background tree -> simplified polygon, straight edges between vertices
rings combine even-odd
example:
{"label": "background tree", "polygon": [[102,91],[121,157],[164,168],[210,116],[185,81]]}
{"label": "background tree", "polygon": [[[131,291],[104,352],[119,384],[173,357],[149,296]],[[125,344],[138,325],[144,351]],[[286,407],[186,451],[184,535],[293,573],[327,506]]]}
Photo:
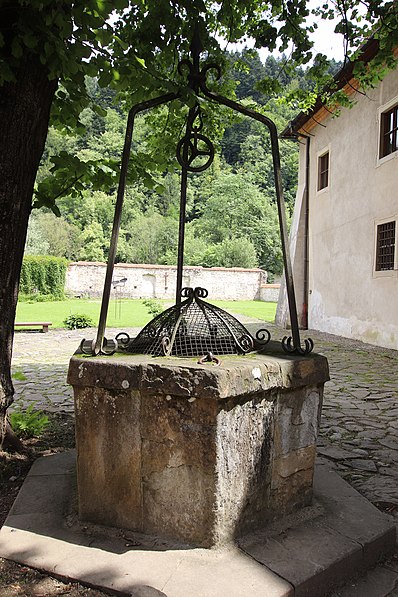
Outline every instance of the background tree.
{"label": "background tree", "polygon": [[52,213],[47,213],[36,211],[31,214],[25,249],[25,254],[32,255],[49,255],[67,258],[69,260],[75,260],[81,256],[81,234],[79,228],[75,225],[70,223],[62,217],[57,217]]}

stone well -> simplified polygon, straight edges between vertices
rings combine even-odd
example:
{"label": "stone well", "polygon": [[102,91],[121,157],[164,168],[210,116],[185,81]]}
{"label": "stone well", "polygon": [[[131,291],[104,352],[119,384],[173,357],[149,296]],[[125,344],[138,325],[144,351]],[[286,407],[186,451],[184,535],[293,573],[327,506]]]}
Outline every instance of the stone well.
{"label": "stone well", "polygon": [[316,443],[324,383],[329,379],[327,359],[321,356],[289,357],[276,348],[274,353],[224,357],[220,366],[197,363],[197,359],[154,357],[120,354],[109,357],[86,357],[78,354],[71,359],[68,380],[74,386],[76,421],[78,500],[80,518],[95,523],[126,528],[180,542],[207,547],[223,544],[311,502]]}

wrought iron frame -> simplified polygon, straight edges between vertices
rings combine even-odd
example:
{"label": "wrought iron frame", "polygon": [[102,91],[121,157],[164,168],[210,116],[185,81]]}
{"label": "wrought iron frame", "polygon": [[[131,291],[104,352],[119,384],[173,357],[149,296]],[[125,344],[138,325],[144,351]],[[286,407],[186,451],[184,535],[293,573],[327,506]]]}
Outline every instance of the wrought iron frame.
{"label": "wrought iron frame", "polygon": [[[210,71],[214,71],[217,81],[221,76],[221,69],[217,63],[200,64],[200,55],[204,51],[196,29],[191,45],[191,59],[182,59],[178,66],[179,73],[184,75],[184,69],[188,68],[188,85],[197,96],[201,93],[210,101],[230,108],[236,112],[260,122],[266,126],[270,134],[280,233],[292,336],[283,338],[282,347],[287,353],[304,355],[310,353],[313,347],[312,339],[306,339],[302,348],[300,337],[292,269],[289,247],[282,183],[278,135],[276,125],[271,119],[224,96],[209,89],[207,85],[207,76]],[[97,335],[86,352],[93,355],[104,354],[112,354],[117,346],[115,340],[108,343],[105,337],[106,321],[110,299],[111,285],[120,226],[135,119],[138,114],[178,99],[181,95],[175,91],[137,104],[130,109],[128,116],[114,218]],[[181,304],[187,190],[188,172],[205,170],[214,158],[214,149],[210,141],[200,133],[201,125],[194,125],[195,120],[198,116],[198,106],[189,109],[185,136],[177,143],[177,158],[182,168],[179,223],[179,235],[177,267],[176,305]],[[203,166],[196,167],[192,165],[193,158],[189,154],[190,147],[194,157],[208,155],[208,162]],[[193,134],[207,146],[208,151],[197,151],[197,147],[192,145],[191,140]]]}

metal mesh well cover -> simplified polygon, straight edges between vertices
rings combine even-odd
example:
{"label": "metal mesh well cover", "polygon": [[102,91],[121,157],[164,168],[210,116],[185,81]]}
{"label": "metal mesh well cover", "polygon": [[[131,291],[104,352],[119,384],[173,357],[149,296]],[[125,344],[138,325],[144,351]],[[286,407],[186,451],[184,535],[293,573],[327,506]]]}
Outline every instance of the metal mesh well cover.
{"label": "metal mesh well cover", "polygon": [[122,333],[117,336],[119,347],[130,353],[149,354],[155,356],[169,356],[188,357],[205,355],[209,352],[218,355],[245,353],[265,345],[271,339],[268,331],[264,329],[258,331],[255,339],[237,319],[225,311],[204,301],[208,294],[207,290],[200,288],[183,288],[181,294],[186,300],[166,310],[147,324],[135,339],[131,340],[127,334]]}

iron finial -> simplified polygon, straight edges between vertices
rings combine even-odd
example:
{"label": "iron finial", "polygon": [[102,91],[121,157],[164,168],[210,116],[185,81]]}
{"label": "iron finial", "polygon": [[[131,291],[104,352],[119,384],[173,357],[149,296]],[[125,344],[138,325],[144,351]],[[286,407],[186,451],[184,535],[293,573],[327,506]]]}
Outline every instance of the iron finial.
{"label": "iron finial", "polygon": [[190,50],[193,64],[196,71],[199,71],[200,56],[204,49],[200,36],[198,23],[196,21],[194,29],[192,40],[190,46]]}

